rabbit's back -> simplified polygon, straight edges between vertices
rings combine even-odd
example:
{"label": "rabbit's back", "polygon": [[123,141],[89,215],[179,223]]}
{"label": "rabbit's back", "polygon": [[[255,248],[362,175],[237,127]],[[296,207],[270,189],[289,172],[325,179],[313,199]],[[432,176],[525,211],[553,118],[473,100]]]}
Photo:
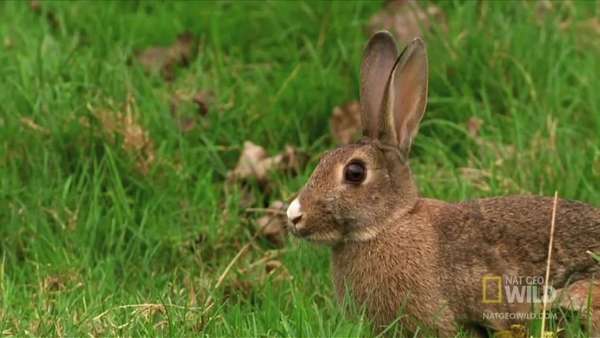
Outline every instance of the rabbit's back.
{"label": "rabbit's back", "polygon": [[[545,276],[553,203],[553,198],[541,197],[517,196],[512,197],[480,199],[456,204],[444,204],[431,212],[431,224],[438,232],[440,249],[439,254],[440,266],[444,266],[443,280],[453,293],[462,298],[469,299],[473,302],[458,302],[454,305],[459,309],[464,303],[479,304],[482,296],[482,276],[536,277]],[[584,203],[559,199],[557,206],[550,279],[554,288],[562,288],[568,283],[590,277],[595,273],[600,275],[600,263],[596,262],[587,251],[600,252],[600,209]],[[464,288],[469,284],[472,288]]]}

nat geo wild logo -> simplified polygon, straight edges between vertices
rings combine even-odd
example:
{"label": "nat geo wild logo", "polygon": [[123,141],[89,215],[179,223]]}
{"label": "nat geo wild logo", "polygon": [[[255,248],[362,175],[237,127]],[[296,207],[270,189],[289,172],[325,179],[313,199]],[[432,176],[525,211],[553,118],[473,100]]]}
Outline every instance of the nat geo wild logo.
{"label": "nat geo wild logo", "polygon": [[[529,276],[487,275],[482,278],[482,304],[519,303],[543,303],[544,299],[543,294],[545,281],[543,276]],[[546,302],[551,303],[557,296],[556,291],[553,287],[549,285],[546,295]]]}

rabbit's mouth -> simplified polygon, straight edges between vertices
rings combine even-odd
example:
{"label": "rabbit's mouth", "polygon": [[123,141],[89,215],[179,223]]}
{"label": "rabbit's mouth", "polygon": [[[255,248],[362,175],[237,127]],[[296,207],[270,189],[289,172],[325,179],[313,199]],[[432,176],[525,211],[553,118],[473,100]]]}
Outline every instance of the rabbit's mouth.
{"label": "rabbit's mouth", "polygon": [[316,243],[323,244],[331,244],[339,242],[341,236],[339,232],[335,229],[327,230],[321,230],[317,227],[308,227],[302,222],[296,223],[288,222],[287,226],[290,233],[294,236],[301,239]]}
{"label": "rabbit's mouth", "polygon": [[295,237],[308,239],[308,238],[313,232],[305,228],[299,228],[294,225],[289,225],[290,231]]}
{"label": "rabbit's mouth", "polygon": [[287,227],[290,233],[296,237],[304,239],[313,242],[325,244],[337,243],[343,237],[339,230],[329,224],[320,217],[311,217],[303,211],[299,196],[290,203],[290,204],[286,212],[288,220],[287,223]]}
{"label": "rabbit's mouth", "polygon": [[288,220],[287,225],[288,231],[294,235],[295,237],[304,238],[311,235],[312,231],[304,226],[303,222],[293,223],[292,221]]}
{"label": "rabbit's mouth", "polygon": [[315,229],[306,226],[305,222],[302,220],[296,221],[298,222],[292,222],[294,221],[288,219],[287,226],[289,232],[296,237],[304,239],[311,240],[311,239],[316,233]]}

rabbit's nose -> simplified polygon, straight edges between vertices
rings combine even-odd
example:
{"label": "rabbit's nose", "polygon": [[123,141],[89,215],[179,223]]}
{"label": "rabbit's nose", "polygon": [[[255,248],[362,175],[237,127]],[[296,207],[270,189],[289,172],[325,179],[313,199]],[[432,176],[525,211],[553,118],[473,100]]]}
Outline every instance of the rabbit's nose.
{"label": "rabbit's nose", "polygon": [[286,213],[288,218],[291,223],[295,225],[300,222],[301,219],[303,214],[301,210],[301,206],[299,201],[296,197],[292,202],[288,208]]}

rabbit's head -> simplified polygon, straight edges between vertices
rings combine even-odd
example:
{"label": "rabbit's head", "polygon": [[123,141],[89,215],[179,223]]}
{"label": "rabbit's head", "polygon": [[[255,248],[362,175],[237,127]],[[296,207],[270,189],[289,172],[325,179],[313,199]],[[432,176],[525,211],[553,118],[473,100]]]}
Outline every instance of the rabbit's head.
{"label": "rabbit's head", "polygon": [[389,224],[389,220],[409,211],[416,203],[418,195],[407,161],[412,140],[416,133],[426,107],[428,84],[428,70],[426,49],[422,39],[414,39],[399,55],[395,42],[388,32],[377,32],[369,41],[364,53],[361,69],[361,118],[363,129],[363,138],[357,143],[340,147],[325,154],[305,186],[287,210],[291,232],[296,235],[313,241],[331,244],[350,241],[363,241],[371,239]]}

